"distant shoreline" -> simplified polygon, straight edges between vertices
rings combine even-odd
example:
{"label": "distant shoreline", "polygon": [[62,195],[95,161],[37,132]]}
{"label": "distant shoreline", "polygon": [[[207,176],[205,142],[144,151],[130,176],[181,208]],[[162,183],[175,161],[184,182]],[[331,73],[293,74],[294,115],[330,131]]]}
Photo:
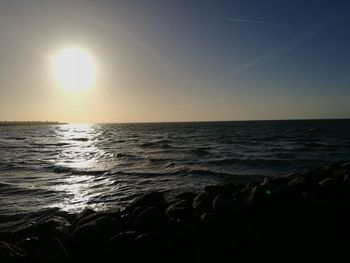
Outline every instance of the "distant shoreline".
{"label": "distant shoreline", "polygon": [[132,122],[95,122],[87,123],[69,122],[47,121],[0,121],[0,126],[11,126],[24,125],[22,126],[29,125],[55,125],[74,124],[72,125],[79,124],[105,125],[118,124],[159,124],[180,124],[203,123],[240,123],[259,122],[263,123],[264,122],[291,122],[314,121],[350,121],[350,118],[318,118],[314,119],[264,119],[258,120],[260,119],[254,120],[255,119],[249,120],[250,119],[244,120],[205,120],[183,121],[162,121]]}
{"label": "distant shoreline", "polygon": [[38,121],[0,121],[0,126],[15,126],[32,125],[57,125],[66,124],[68,123],[64,123],[53,121],[44,121],[46,122]]}

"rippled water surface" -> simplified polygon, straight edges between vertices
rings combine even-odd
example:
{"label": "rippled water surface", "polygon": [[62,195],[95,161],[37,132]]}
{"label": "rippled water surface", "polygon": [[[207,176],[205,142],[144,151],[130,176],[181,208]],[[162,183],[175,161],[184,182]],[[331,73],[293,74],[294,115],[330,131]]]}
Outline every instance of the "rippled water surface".
{"label": "rippled water surface", "polygon": [[117,205],[122,206],[139,195],[150,190],[158,190],[170,193],[187,189],[196,190],[208,184],[229,181],[247,181],[267,175],[272,176],[281,176],[286,174],[316,167],[332,162],[350,160],[350,120],[325,120],[321,121],[287,121],[241,122],[185,123],[79,125],[17,126],[0,126],[0,218],[2,223],[36,211],[42,211],[49,208],[58,208],[71,212],[78,212],[86,206],[102,209]]}

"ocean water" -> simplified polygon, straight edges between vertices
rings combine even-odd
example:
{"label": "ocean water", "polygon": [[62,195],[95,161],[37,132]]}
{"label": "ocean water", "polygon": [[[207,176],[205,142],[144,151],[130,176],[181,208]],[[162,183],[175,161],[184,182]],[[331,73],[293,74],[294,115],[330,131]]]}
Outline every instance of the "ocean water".
{"label": "ocean water", "polygon": [[0,126],[0,228],[28,219],[32,219],[59,209],[73,213],[81,211],[86,206],[101,210],[117,206],[123,206],[141,194],[151,190],[157,190],[169,195],[186,190],[197,191],[205,185],[226,182],[245,182],[268,176],[282,176],[322,166],[333,162],[350,160],[350,120],[307,120],[303,121],[265,121],[233,122],[179,123],[127,124],[70,125],[24,126]]}

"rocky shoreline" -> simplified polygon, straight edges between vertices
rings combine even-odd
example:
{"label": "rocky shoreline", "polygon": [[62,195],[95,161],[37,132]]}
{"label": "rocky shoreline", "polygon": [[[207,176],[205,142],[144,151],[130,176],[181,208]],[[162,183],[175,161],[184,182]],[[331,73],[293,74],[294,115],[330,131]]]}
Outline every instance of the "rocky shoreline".
{"label": "rocky shoreline", "polygon": [[133,262],[137,261],[154,262],[230,262],[239,259],[279,260],[283,262],[292,259],[321,259],[330,256],[333,261],[338,258],[350,259],[348,251],[350,243],[350,162],[336,164],[304,173],[294,174],[286,177],[272,178],[238,185],[232,183],[220,185],[209,185],[200,193],[184,192],[167,201],[160,192],[150,192],[131,203],[124,209],[117,208],[108,211],[97,212],[87,208],[78,215],[59,213],[51,218],[40,222],[30,222],[26,225],[10,231],[0,233],[0,262]]}

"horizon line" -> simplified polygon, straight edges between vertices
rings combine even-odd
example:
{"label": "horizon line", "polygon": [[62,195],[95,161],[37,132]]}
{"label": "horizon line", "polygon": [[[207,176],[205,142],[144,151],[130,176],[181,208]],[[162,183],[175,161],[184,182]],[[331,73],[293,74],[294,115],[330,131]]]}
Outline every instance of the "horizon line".
{"label": "horizon line", "polygon": [[38,123],[43,124],[47,123],[49,125],[53,125],[58,124],[56,125],[83,124],[97,124],[95,125],[102,124],[148,124],[177,123],[204,123],[227,122],[257,122],[280,121],[305,121],[328,120],[350,120],[350,117],[343,118],[307,118],[273,119],[252,119],[230,120],[200,120],[178,121],[146,121],[124,122],[69,122],[63,121],[65,122],[57,121],[10,121],[6,120],[4,121],[0,121],[0,124],[9,124],[14,123],[33,124]]}

